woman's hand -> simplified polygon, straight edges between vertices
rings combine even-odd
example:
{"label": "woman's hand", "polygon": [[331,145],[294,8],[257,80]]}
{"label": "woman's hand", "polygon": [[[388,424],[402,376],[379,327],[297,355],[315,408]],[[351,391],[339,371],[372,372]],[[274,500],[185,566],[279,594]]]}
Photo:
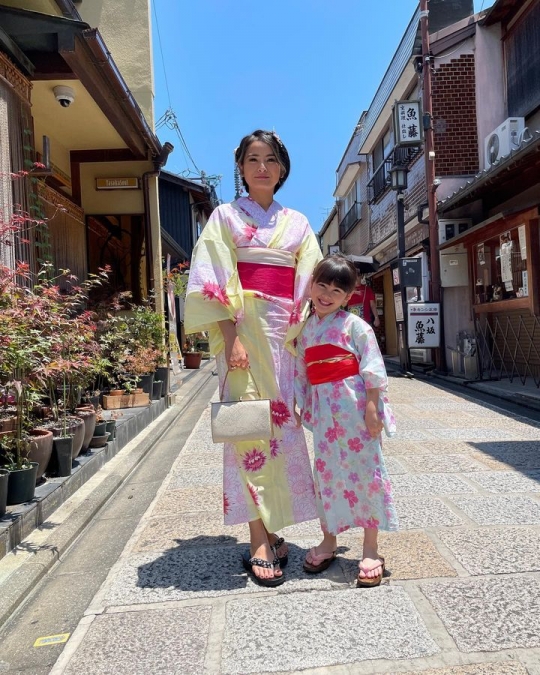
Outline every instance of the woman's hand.
{"label": "woman's hand", "polygon": [[226,340],[225,347],[225,355],[227,364],[229,369],[233,370],[237,368],[245,369],[249,369],[249,359],[246,351],[238,336],[234,336],[234,340]]}
{"label": "woman's hand", "polygon": [[295,409],[294,414],[297,428],[302,426],[302,411],[299,412],[299,411]]}
{"label": "woman's hand", "polygon": [[383,428],[383,424],[378,415],[377,407],[373,401],[368,401],[366,407],[364,419],[365,421],[366,427],[372,438],[377,438],[381,433]]}

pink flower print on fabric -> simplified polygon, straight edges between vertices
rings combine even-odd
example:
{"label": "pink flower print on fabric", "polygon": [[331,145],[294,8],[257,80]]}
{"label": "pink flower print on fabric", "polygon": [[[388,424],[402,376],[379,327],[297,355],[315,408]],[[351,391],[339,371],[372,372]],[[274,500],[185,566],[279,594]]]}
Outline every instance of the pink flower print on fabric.
{"label": "pink flower print on fabric", "polygon": [[348,501],[350,508],[355,507],[353,506],[359,502],[358,497],[357,497],[355,492],[351,490],[344,490],[343,494],[344,498]]}
{"label": "pink flower print on fabric", "polygon": [[306,422],[309,423],[312,421],[312,416],[310,412],[309,411],[305,411],[304,413],[303,411],[303,417]]}
{"label": "pink flower print on fabric", "polygon": [[250,452],[247,452],[243,459],[243,466],[246,471],[254,472],[259,470],[263,467],[266,462],[266,458],[264,452],[254,447]]}
{"label": "pink flower print on fabric", "polygon": [[294,305],[289,321],[289,325],[294,325],[299,324],[302,318],[302,314],[301,310],[302,304],[299,300],[294,303]]}
{"label": "pink flower print on fabric", "polygon": [[354,437],[354,438],[348,440],[348,445],[350,450],[356,453],[359,453],[364,447],[364,445],[358,437]]}
{"label": "pink flower print on fabric", "polygon": [[349,479],[352,483],[356,483],[359,481],[359,477],[357,473],[355,472],[351,472],[349,475]]}
{"label": "pink flower print on fabric", "polygon": [[291,414],[285,402],[279,399],[277,400],[271,400],[271,414],[273,423],[280,428],[290,420]]}
{"label": "pink flower print on fabric", "polygon": [[244,234],[247,240],[251,242],[251,241],[256,233],[258,228],[253,226],[249,224],[246,224],[244,228]]}
{"label": "pink flower print on fabric", "polygon": [[325,511],[329,511],[331,508],[331,504],[328,502],[324,502],[324,509]]}
{"label": "pink flower print on fabric", "polygon": [[325,471],[326,466],[326,462],[319,458],[319,459],[316,460],[315,465],[317,472],[322,473]]}
{"label": "pink flower print on fabric", "polygon": [[277,439],[273,438],[270,441],[270,448],[271,456],[272,458],[276,458],[280,453],[279,441]]}
{"label": "pink flower print on fabric", "polygon": [[333,495],[333,491],[331,487],[328,486],[323,489],[322,494],[326,497],[330,497]]}
{"label": "pink flower print on fabric", "polygon": [[260,499],[257,490],[254,485],[248,482],[247,485],[249,491],[255,505],[258,506],[260,505]]}
{"label": "pink flower print on fabric", "polygon": [[222,304],[226,306],[230,304],[230,301],[226,292],[225,288],[221,288],[217,283],[207,282],[203,285],[202,293],[204,298],[208,300],[216,299]]}
{"label": "pink flower print on fabric", "polygon": [[343,426],[341,426],[334,418],[333,422],[334,426],[332,427],[328,427],[324,437],[327,438],[328,442],[332,443],[338,440],[338,439],[346,436],[346,431]]}
{"label": "pink flower print on fabric", "polygon": [[340,339],[342,336],[342,332],[339,328],[335,327],[330,327],[326,332],[325,338],[328,342],[333,343],[339,343]]}
{"label": "pink flower print on fabric", "polygon": [[330,470],[326,470],[322,475],[322,479],[324,483],[330,483],[333,479],[333,472]]}

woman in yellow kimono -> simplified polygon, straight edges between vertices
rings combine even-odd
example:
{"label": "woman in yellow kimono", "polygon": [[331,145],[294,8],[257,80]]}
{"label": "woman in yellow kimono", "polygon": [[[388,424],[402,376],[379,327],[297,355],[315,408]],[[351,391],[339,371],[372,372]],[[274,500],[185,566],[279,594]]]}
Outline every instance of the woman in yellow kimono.
{"label": "woman in yellow kimono", "polygon": [[307,293],[312,270],[322,256],[315,236],[306,218],[298,212],[283,207],[274,200],[274,194],[284,183],[290,171],[290,160],[286,149],[276,133],[258,130],[244,138],[235,152],[235,161],[249,195],[216,208],[198,240],[193,254],[185,307],[185,333],[208,330],[212,352],[216,357],[221,388],[228,370],[224,398],[236,398],[259,389],[261,397],[271,399],[274,436],[269,442],[244,442],[224,445],[224,518],[227,525],[250,522],[250,551],[243,556],[243,565],[259,584],[274,586],[284,582],[282,567],[287,563],[287,545],[275,532],[291,524],[313,519],[317,516],[312,475],[304,434],[294,411],[294,367],[295,341],[307,316],[309,304]]}

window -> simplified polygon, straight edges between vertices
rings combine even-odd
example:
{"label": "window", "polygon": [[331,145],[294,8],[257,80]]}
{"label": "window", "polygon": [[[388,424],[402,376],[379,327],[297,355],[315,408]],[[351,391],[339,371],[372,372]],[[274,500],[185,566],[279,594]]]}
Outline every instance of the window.
{"label": "window", "polygon": [[525,16],[510,33],[505,42],[508,112],[509,116],[527,116],[540,106],[540,3],[537,3]]}
{"label": "window", "polygon": [[389,128],[375,146],[371,156],[373,175],[371,180],[368,185],[371,191],[369,200],[373,203],[388,187],[390,183],[389,166],[389,159],[393,150],[393,139],[391,130]]}
{"label": "window", "polygon": [[391,129],[388,128],[381,139],[377,143],[372,154],[372,165],[374,173],[378,170],[391,153],[393,148],[393,141]]}
{"label": "window", "polygon": [[527,261],[531,254],[527,252],[526,241],[526,226],[524,224],[504,232],[497,236],[478,244],[474,247],[475,259],[475,304],[489,303],[518,298],[529,297],[529,281],[527,265]]}

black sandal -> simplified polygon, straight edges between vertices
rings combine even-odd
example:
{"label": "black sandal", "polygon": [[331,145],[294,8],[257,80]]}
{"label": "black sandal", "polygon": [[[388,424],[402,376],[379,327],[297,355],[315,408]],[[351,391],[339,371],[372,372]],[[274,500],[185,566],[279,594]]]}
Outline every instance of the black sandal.
{"label": "black sandal", "polygon": [[242,561],[244,569],[251,575],[255,582],[262,586],[269,587],[276,587],[282,584],[285,580],[284,574],[265,579],[259,577],[254,573],[253,568],[255,566],[274,570],[280,567],[280,560],[276,553],[274,546],[270,546],[275,556],[272,562],[267,561],[256,557],[250,557],[250,550],[246,551],[242,556]]}
{"label": "black sandal", "polygon": [[[285,543],[285,539],[282,537],[278,537],[275,542],[271,545],[275,550],[277,556],[277,550]],[[280,557],[278,556],[279,560],[279,564],[282,569],[288,564],[288,552],[284,556]]]}

